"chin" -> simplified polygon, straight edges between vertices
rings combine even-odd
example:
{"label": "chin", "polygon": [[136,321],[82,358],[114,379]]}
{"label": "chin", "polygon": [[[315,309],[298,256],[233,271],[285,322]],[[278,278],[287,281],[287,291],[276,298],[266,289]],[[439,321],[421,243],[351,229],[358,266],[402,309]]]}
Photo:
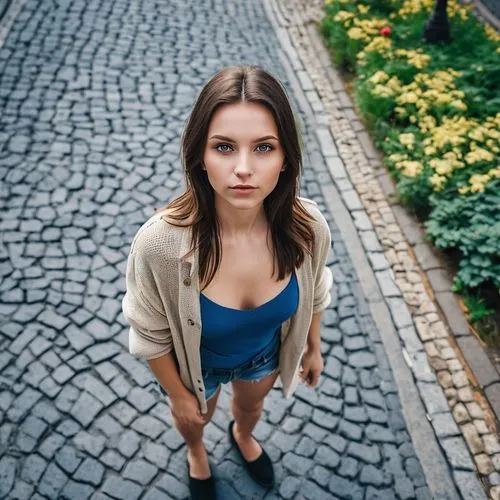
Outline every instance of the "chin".
{"label": "chin", "polygon": [[243,210],[257,208],[255,207],[259,207],[263,204],[263,200],[248,200],[243,199],[239,200],[229,200],[228,203],[233,207],[237,209]]}
{"label": "chin", "polygon": [[262,205],[264,200],[259,198],[246,199],[244,198],[236,198],[230,197],[232,198],[224,198],[224,203],[236,209],[243,210],[253,209]]}

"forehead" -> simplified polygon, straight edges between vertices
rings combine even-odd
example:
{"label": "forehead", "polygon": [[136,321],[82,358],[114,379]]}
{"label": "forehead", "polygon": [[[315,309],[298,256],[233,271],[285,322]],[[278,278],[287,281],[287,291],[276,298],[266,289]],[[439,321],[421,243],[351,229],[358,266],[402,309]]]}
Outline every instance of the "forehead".
{"label": "forehead", "polygon": [[255,133],[269,133],[277,134],[277,126],[271,111],[261,104],[257,103],[240,102],[242,103],[226,104],[217,109],[213,116],[209,126],[209,136],[215,133],[231,137],[237,135],[252,135]]}

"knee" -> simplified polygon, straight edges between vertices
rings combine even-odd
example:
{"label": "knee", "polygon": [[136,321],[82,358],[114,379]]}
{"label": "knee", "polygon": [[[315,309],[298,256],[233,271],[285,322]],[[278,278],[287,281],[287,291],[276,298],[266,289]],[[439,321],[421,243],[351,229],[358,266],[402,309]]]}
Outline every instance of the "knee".
{"label": "knee", "polygon": [[241,412],[252,413],[261,412],[263,407],[263,400],[256,401],[252,402],[246,401],[240,398],[233,398],[233,404],[235,408]]}
{"label": "knee", "polygon": [[197,434],[200,432],[202,432],[205,426],[210,420],[210,419],[203,416],[205,422],[201,423],[187,423],[182,421],[177,418],[172,413],[172,419],[174,424],[176,428],[182,435],[191,434]]}

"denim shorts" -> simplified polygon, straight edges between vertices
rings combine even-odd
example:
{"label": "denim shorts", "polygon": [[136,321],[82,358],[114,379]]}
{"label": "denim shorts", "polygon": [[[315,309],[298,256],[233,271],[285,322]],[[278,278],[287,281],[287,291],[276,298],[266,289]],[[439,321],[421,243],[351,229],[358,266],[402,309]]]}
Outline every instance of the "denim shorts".
{"label": "denim shorts", "polygon": [[[280,338],[259,355],[243,364],[231,369],[221,368],[201,368],[202,376],[205,389],[205,397],[207,401],[216,394],[221,384],[226,384],[233,380],[241,380],[254,382],[258,382],[264,378],[278,371],[279,366]],[[166,392],[160,384],[155,379],[156,386],[164,396],[168,396]]]}

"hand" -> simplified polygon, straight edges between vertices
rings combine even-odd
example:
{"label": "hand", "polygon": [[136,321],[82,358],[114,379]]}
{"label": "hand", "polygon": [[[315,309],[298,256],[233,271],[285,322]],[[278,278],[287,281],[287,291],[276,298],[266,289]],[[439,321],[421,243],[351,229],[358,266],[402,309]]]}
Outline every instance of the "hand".
{"label": "hand", "polygon": [[188,426],[195,425],[204,425],[206,422],[200,411],[197,399],[191,392],[187,391],[182,396],[170,397],[171,403],[171,411],[174,418],[182,425]]}
{"label": "hand", "polygon": [[308,384],[310,388],[311,387],[315,387],[318,383],[319,377],[322,372],[324,368],[324,363],[322,357],[321,352],[319,347],[315,348],[308,346],[306,351],[303,356],[301,361],[302,369],[300,375],[303,382]]}

